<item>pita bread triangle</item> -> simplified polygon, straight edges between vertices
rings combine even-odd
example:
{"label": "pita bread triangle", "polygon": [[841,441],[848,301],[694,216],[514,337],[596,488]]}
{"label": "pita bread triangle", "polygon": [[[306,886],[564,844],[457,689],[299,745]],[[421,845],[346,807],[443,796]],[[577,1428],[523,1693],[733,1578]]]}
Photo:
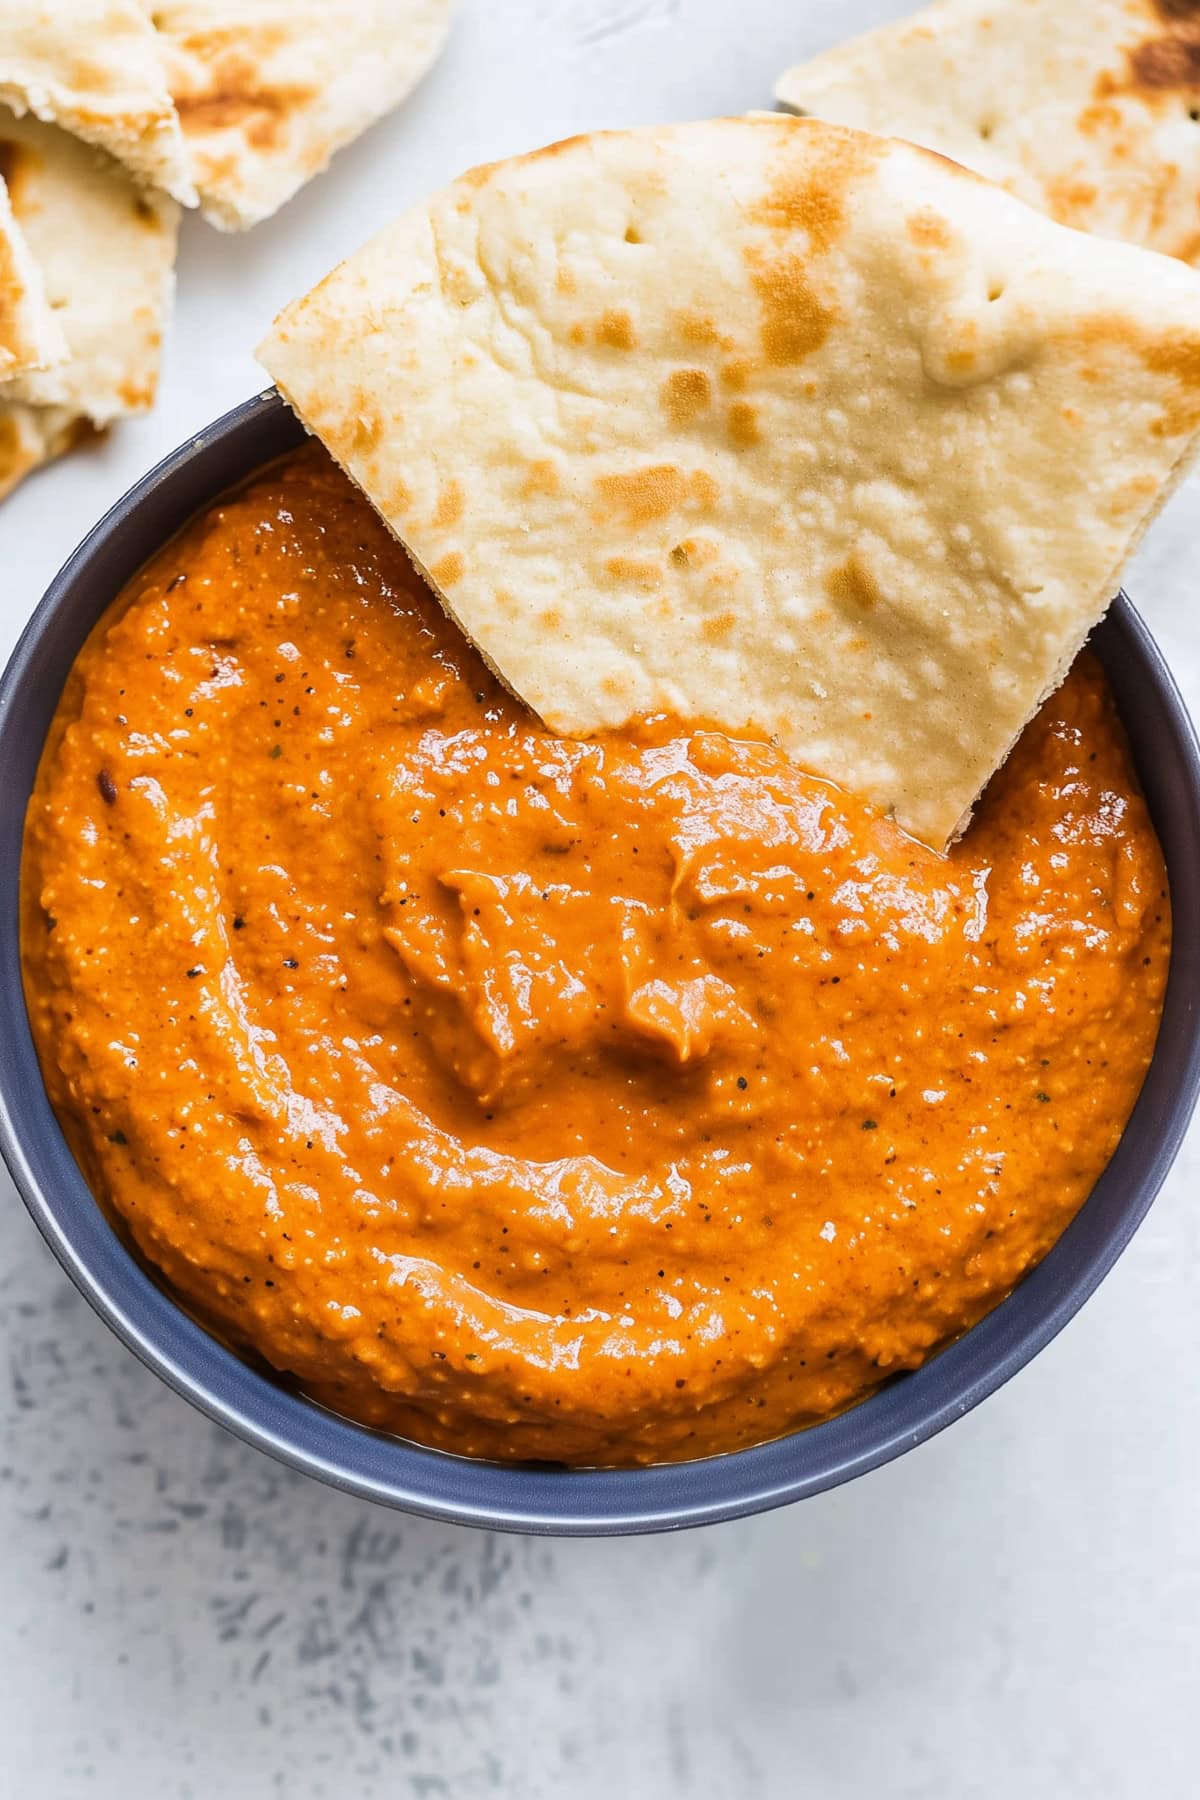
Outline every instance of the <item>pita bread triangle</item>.
{"label": "pita bread triangle", "polygon": [[158,0],[153,13],[169,84],[182,125],[188,158],[206,215],[218,226],[242,230],[272,213],[343,146],[405,98],[439,53],[448,30],[454,0],[229,0]]}
{"label": "pita bread triangle", "polygon": [[1116,591],[1123,562],[1194,451],[1200,424],[1200,277],[1179,262],[1067,230],[945,159],[900,143],[777,114],[580,138],[471,173],[399,220],[282,314],[258,355],[294,408],[366,492],[492,666],[553,729],[581,736],[660,712],[774,737],[803,767],[865,794],[929,844],[944,845]]}
{"label": "pita bread triangle", "polygon": [[929,146],[988,176],[1065,224],[1200,263],[1200,8],[1189,0],[1093,0],[1065,7],[1059,0],[942,0],[909,17],[841,44],[785,72],[776,89],[778,100],[798,112]]}
{"label": "pita bread triangle", "polygon": [[46,296],[69,355],[53,366],[0,383],[0,492],[12,487],[29,470],[120,417],[148,409],[156,392],[162,336],[172,288],[179,206],[160,191],[142,188],[115,160],[64,131],[29,116],[18,118],[0,108],[0,162],[5,167],[14,214],[40,269]]}
{"label": "pita bread triangle", "polygon": [[29,112],[111,153],[144,183],[162,188],[185,203],[195,204],[195,190],[187,165],[178,116],[167,86],[160,47],[147,6],[140,0],[55,0],[54,5],[30,5],[27,0],[0,0],[0,102],[18,114]]}

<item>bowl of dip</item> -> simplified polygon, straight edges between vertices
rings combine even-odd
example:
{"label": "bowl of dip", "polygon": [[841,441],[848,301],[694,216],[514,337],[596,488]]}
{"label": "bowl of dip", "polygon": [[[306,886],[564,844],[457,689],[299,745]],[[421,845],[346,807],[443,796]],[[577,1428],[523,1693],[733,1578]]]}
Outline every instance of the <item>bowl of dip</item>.
{"label": "bowl of dip", "polygon": [[586,743],[554,738],[501,689],[415,577],[376,517],[270,392],[240,406],[154,469],[95,529],[53,583],[15,651],[0,690],[0,829],[7,903],[0,940],[0,1149],[36,1222],[74,1282],[137,1355],[201,1410],[283,1461],[359,1495],[429,1516],[496,1528],[574,1534],[655,1531],[744,1515],[830,1488],[918,1444],[992,1393],[1063,1327],[1129,1243],[1177,1152],[1200,1085],[1200,948],[1169,924],[1200,906],[1200,760],[1188,716],[1152,638],[1123,596],[994,782],[965,841],[940,858],[849,795],[796,771],[773,748],[665,719]]}

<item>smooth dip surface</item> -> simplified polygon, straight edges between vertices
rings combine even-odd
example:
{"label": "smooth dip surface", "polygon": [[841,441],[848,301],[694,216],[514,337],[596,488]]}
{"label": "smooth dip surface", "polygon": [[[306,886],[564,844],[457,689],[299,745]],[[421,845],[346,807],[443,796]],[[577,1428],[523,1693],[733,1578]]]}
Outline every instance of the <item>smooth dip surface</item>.
{"label": "smooth dip surface", "polygon": [[979,1319],[1049,1247],[1084,1199],[1115,1146],[1151,1057],[1165,984],[1170,928],[1164,868],[1102,675],[1087,656],[1026,732],[963,842],[946,858],[924,850],[859,801],[796,769],[772,747],[669,721],[589,743],[553,738],[490,677],[350,484],[310,447],[201,516],[153,561],[92,635],[64,695],[28,816],[23,924],[28,1002],[51,1096],[96,1193],[196,1312],[341,1412],[467,1454],[611,1464],[729,1451],[827,1416]]}

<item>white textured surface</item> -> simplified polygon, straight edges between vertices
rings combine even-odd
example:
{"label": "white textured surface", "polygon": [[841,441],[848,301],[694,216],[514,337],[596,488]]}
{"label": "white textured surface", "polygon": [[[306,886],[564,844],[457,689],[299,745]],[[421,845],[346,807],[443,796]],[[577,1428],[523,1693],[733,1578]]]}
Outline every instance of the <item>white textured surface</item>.
{"label": "white textured surface", "polygon": [[[496,1538],[404,1520],[294,1478],[200,1419],[136,1365],[74,1295],[4,1182],[0,1195],[0,1797],[27,1800],[255,1800],[265,1795],[527,1800],[977,1800],[1192,1800],[1200,1757],[1200,1436],[1200,1139],[1194,1136],[1149,1221],[1116,1272],[1061,1339],[1002,1393],[932,1444],[849,1488],[771,1517],[671,1539],[569,1545]],[[163,451],[260,384],[248,351],[273,312],[400,206],[468,164],[583,128],[767,105],[776,72],[807,51],[905,8],[856,0],[465,0],[451,49],[410,107],[339,158],[332,171],[250,239],[226,239],[191,221],[184,235],[177,316],[161,403],[154,416],[32,481],[0,512],[0,649],[6,650],[57,564],[99,513]],[[1200,628],[1195,615],[1200,488],[1193,482],[1161,522],[1130,582],[1195,706],[1200,704]]]}

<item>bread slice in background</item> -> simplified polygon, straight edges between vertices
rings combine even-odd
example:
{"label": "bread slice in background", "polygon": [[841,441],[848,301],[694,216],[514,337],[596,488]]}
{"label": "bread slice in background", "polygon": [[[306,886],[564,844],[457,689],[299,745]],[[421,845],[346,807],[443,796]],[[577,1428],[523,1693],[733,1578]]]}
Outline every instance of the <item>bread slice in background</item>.
{"label": "bread slice in background", "polygon": [[0,383],[0,478],[10,486],[33,466],[119,418],[148,410],[156,393],[164,328],[170,305],[179,208],[161,191],[142,188],[115,160],[56,127],[0,111],[0,165],[5,168],[13,211],[42,275],[46,298],[66,341],[67,358],[57,365]]}
{"label": "bread slice in background", "polygon": [[1200,8],[1186,0],[943,0],[911,16],[840,44],[786,71],[777,84],[777,99],[797,112],[928,146],[995,180],[1062,223],[1103,236],[1121,238],[1193,263],[1200,262]]}
{"label": "bread slice in background", "polygon": [[177,112],[167,86],[162,49],[143,0],[59,0],[35,5],[28,0],[0,0],[0,101],[16,113],[28,112],[110,152],[144,183],[161,187],[184,203],[196,203]]}
{"label": "bread slice in background", "polygon": [[327,164],[334,153],[406,97],[439,53],[449,28],[453,0],[158,0],[153,10],[168,81],[182,125],[188,159],[206,216],[222,228],[245,229],[272,213]]}

